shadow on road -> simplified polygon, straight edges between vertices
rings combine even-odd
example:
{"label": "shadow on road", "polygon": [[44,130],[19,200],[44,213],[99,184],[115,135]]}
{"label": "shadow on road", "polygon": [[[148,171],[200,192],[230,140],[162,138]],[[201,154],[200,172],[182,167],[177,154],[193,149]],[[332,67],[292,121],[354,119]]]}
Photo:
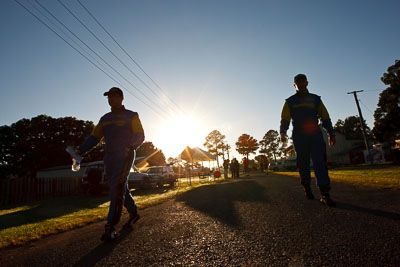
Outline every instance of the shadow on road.
{"label": "shadow on road", "polygon": [[337,208],[340,209],[352,211],[356,211],[357,212],[371,214],[377,216],[383,217],[394,220],[400,220],[400,214],[391,212],[388,212],[380,210],[366,208],[350,204],[346,203],[342,203],[338,202],[337,204]]}
{"label": "shadow on road", "polygon": [[124,229],[120,232],[118,237],[116,239],[109,243],[102,243],[92,250],[87,254],[84,256],[76,263],[72,266],[93,266],[102,259],[111,253],[116,246],[120,243],[132,233],[133,229],[132,228],[130,229]]}
{"label": "shadow on road", "polygon": [[267,202],[268,200],[265,193],[265,188],[253,180],[246,180],[248,181],[243,181],[219,184],[204,186],[188,191],[177,196],[176,201],[182,202],[191,207],[219,220],[224,223],[236,227],[240,225],[240,221],[238,213],[235,209],[234,202]]}

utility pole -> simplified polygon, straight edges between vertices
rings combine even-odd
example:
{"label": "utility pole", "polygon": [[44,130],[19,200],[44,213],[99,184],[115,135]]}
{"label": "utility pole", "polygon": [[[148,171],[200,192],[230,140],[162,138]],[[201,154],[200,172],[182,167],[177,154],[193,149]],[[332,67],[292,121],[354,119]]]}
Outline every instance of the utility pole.
{"label": "utility pole", "polygon": [[366,148],[367,149],[370,160],[370,163],[373,164],[373,161],[371,153],[369,147],[366,133],[366,129],[364,124],[364,120],[362,114],[359,104],[358,98],[357,97],[357,93],[359,92],[363,92],[363,90],[359,90],[359,91],[348,92],[347,94],[353,94],[355,100],[359,115],[360,122],[362,127],[362,132]]}

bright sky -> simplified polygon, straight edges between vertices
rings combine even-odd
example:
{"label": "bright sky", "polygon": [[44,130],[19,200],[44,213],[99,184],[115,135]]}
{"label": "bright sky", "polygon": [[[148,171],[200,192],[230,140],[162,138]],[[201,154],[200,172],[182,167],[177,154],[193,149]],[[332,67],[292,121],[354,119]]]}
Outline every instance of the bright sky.
{"label": "bright sky", "polygon": [[[297,73],[305,73],[309,80],[309,90],[321,96],[334,122],[357,114],[354,98],[346,92],[357,90],[364,90],[359,96],[364,117],[371,129],[379,93],[385,88],[379,77],[400,57],[400,30],[398,21],[399,1],[278,1],[172,0],[130,1],[80,0],[147,73],[182,110],[178,113],[175,105],[155,95],[122,65],[55,0],[40,0],[41,4],[50,11],[110,64],[125,77],[120,77],[99,60],[107,72],[112,74],[126,88],[149,105],[145,105],[125,90],[125,107],[139,113],[148,140],[152,142],[168,156],[177,156],[186,145],[201,147],[207,134],[217,128],[226,138],[235,154],[235,143],[241,134],[248,133],[259,141],[269,129],[279,130],[280,114],[285,99],[294,93],[293,78]],[[23,118],[31,118],[41,114],[57,117],[71,116],[96,123],[103,114],[110,110],[103,93],[111,87],[119,85],[101,72],[14,1],[0,1],[0,68],[1,72],[0,125],[9,125]],[[161,92],[134,64],[93,20],[76,0],[62,0],[111,50],[160,97]],[[30,10],[47,21],[36,9],[48,14],[33,0],[18,0]],[[130,83],[140,89],[148,98],[143,97]]]}

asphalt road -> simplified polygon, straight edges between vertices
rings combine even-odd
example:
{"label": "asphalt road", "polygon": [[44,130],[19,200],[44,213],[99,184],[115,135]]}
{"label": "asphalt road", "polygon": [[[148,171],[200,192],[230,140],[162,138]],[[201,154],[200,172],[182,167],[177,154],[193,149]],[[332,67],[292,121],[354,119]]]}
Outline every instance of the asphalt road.
{"label": "asphalt road", "polygon": [[[396,190],[373,189],[338,183],[333,184],[332,196],[338,203],[336,208],[325,207],[316,200],[307,200],[304,196],[298,179],[270,174],[261,176],[255,175],[215,185],[204,186],[179,195],[174,199],[141,211],[141,218],[131,231],[122,231],[120,237],[112,243],[101,243],[99,238],[103,230],[103,223],[93,224],[83,228],[48,237],[19,248],[0,250],[0,266],[167,266],[172,265],[193,266],[400,266],[400,191]],[[318,195],[314,186],[314,194]]]}

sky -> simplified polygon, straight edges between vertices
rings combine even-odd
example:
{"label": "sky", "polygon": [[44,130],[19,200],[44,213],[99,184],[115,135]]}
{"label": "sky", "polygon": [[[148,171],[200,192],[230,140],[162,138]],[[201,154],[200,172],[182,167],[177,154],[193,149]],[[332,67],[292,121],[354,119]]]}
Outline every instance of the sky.
{"label": "sky", "polygon": [[[113,86],[121,87],[125,93],[124,106],[138,112],[145,131],[146,139],[163,151],[167,158],[176,156],[187,146],[202,147],[206,136],[215,128],[225,135],[233,156],[237,156],[235,143],[241,134],[246,133],[260,140],[268,130],[279,130],[280,115],[285,99],[294,94],[293,77],[300,72],[306,74],[309,81],[309,91],[321,96],[334,124],[337,120],[358,114],[353,95],[346,94],[355,90],[365,90],[358,94],[363,115],[369,127],[373,127],[373,114],[381,92],[386,87],[380,80],[384,72],[400,58],[400,29],[398,25],[399,1],[327,1],[307,0],[303,1],[167,0],[131,1],[79,0],[83,4],[146,73],[142,72],[138,67],[103,30],[76,0],[61,0],[95,35],[86,30],[57,0],[17,0],[49,25],[61,36],[99,66],[101,71],[13,0],[0,1],[0,68],[1,74],[0,125],[9,125],[23,118],[29,119],[42,114],[57,118],[70,116],[97,123],[101,116],[110,110],[103,93]],[[87,45],[81,43],[42,8],[38,3],[47,9]],[[115,58],[96,38],[102,41],[119,59]],[[96,57],[91,50],[95,51],[104,61]],[[62,32],[51,23],[58,25]],[[81,46],[76,45],[69,37]]]}

